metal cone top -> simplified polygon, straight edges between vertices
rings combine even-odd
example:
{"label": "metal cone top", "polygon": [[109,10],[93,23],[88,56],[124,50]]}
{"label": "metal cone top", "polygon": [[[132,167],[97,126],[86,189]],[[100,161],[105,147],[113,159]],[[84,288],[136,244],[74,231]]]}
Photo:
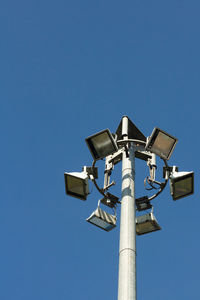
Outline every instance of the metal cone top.
{"label": "metal cone top", "polygon": [[[132,121],[128,118],[128,139],[133,139],[140,140],[146,142],[146,138],[140,130],[134,125]],[[118,127],[116,132],[117,136],[117,140],[121,140],[123,138],[122,135],[122,119]]]}

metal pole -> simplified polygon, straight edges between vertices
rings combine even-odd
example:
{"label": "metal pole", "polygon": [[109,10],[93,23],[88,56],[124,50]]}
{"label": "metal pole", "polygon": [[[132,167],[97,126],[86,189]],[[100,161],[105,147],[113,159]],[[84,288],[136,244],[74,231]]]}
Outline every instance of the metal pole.
{"label": "metal pole", "polygon": [[[119,259],[119,268],[118,291],[118,300],[136,300],[136,241],[135,218],[135,190],[134,186],[135,172],[135,168],[134,164],[135,160],[135,155],[134,146],[132,143],[129,149],[129,155],[127,155],[127,151],[123,151],[122,164],[122,192],[121,209],[120,232]],[[122,122],[122,128],[123,138],[126,139],[128,138],[128,126],[127,117],[123,117]]]}

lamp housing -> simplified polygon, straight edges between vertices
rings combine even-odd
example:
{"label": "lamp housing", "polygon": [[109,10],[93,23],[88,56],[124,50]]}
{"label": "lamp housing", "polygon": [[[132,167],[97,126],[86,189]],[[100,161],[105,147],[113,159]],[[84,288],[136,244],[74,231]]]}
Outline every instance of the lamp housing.
{"label": "lamp housing", "polygon": [[158,223],[155,217],[151,211],[150,213],[136,217],[136,233],[137,235],[141,235],[155,231],[161,230],[161,228]]}
{"label": "lamp housing", "polygon": [[170,176],[170,190],[173,200],[175,201],[179,199],[190,195],[194,193],[194,173],[193,171],[189,172],[178,172],[174,171]]}
{"label": "lamp housing", "polygon": [[146,150],[150,151],[155,154],[168,161],[173,151],[178,140],[176,138],[162,130],[156,127],[153,131],[147,142],[146,146]]}
{"label": "lamp housing", "polygon": [[118,150],[118,147],[114,138],[109,129],[105,129],[105,130],[99,132],[85,139],[88,147],[95,161],[103,158],[107,156],[112,154]]}
{"label": "lamp housing", "polygon": [[137,198],[136,201],[136,206],[138,211],[142,211],[144,210],[151,209],[152,207],[151,203],[150,202],[150,201],[147,196],[143,196],[145,197]]}
{"label": "lamp housing", "polygon": [[91,216],[85,220],[92,224],[106,231],[109,231],[115,228],[116,226],[116,221],[117,219],[115,215],[108,214],[108,213],[104,211],[99,207],[91,214]]}
{"label": "lamp housing", "polygon": [[116,207],[117,203],[121,203],[119,202],[119,198],[112,194],[108,192],[104,195],[106,196],[100,200],[102,204],[103,204],[111,208],[112,208]]}
{"label": "lamp housing", "polygon": [[66,173],[65,171],[64,176],[65,182],[65,186],[66,194],[67,194],[73,197],[78,198],[82,200],[86,200],[89,193],[89,187],[88,178],[88,174],[85,172],[76,172]]}

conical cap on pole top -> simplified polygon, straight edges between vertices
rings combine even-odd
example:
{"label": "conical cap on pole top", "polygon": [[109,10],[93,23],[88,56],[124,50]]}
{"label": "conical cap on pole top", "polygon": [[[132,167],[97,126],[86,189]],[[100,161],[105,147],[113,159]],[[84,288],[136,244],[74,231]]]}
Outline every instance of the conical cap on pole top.
{"label": "conical cap on pole top", "polygon": [[117,139],[117,140],[121,140],[123,138],[122,129],[122,122],[123,118],[126,117],[127,117],[128,121],[128,139],[132,139],[139,140],[146,142],[146,138],[143,134],[135,125],[127,116],[125,116],[123,117],[122,117],[121,121],[116,131]]}

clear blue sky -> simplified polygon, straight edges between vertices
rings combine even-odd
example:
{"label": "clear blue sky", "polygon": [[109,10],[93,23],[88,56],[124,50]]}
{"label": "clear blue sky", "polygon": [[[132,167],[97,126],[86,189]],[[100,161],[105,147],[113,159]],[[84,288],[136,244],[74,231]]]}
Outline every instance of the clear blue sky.
{"label": "clear blue sky", "polygon": [[[200,55],[200,2],[196,0],[133,0],[129,1],[107,0],[67,0],[25,0],[1,0],[0,7],[0,102],[1,158],[0,211],[0,300],[106,300],[117,299],[119,224],[120,211],[118,210],[118,227],[109,234],[84,221],[95,210],[100,194],[94,189],[86,202],[65,196],[63,171],[81,171],[82,166],[92,164],[92,159],[84,140],[88,136],[108,127],[114,133],[122,117],[125,113],[147,137],[156,125],[180,139],[169,163],[184,171],[195,171],[195,195],[173,202],[168,186],[160,197],[155,200],[155,214],[163,230],[137,238],[137,256],[138,300],[178,300],[199,299],[199,254],[200,250],[199,231],[200,226],[199,179],[199,167]],[[142,184],[145,172],[145,164],[136,162],[136,196],[146,195]],[[114,170],[118,185],[112,190],[120,196],[121,165]],[[101,170],[104,163],[98,162]],[[102,185],[102,175],[98,182]]]}

